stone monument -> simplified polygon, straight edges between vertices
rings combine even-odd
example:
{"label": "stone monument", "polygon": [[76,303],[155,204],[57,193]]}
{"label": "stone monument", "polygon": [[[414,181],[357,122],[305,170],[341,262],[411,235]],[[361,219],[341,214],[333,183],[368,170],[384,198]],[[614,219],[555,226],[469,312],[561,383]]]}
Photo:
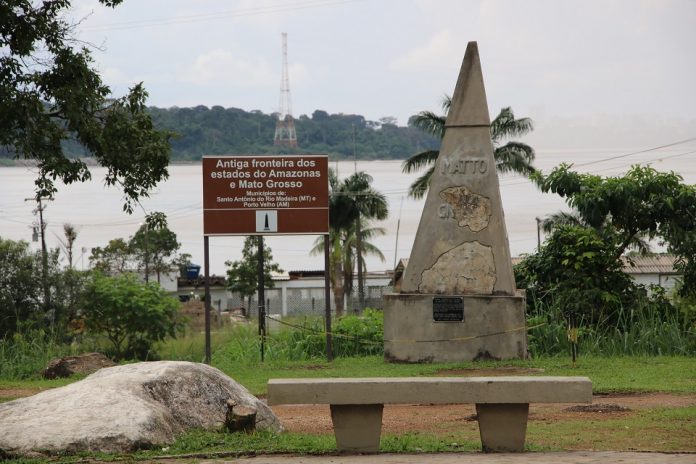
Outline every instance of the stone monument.
{"label": "stone monument", "polygon": [[490,132],[490,121],[477,46],[476,42],[469,42],[447,117],[444,136],[411,254],[403,276],[400,293],[385,295],[384,322],[384,350],[386,360],[400,362],[441,362],[491,359],[526,358],[525,297],[515,286]]}

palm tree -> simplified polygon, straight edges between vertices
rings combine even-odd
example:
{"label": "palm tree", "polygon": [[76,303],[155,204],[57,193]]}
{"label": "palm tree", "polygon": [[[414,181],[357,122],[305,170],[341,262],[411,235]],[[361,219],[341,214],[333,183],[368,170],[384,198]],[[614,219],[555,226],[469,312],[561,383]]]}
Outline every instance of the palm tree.
{"label": "palm tree", "polygon": [[[514,172],[528,176],[535,171],[531,164],[536,156],[533,148],[521,142],[510,141],[501,146],[502,141],[511,137],[518,137],[526,134],[533,130],[533,122],[528,118],[516,119],[510,107],[502,108],[499,114],[491,123],[490,130],[497,170],[502,173]],[[422,198],[427,191],[434,169],[435,162],[439,154],[439,150],[428,150],[413,155],[402,164],[402,172],[409,173],[428,167],[425,173],[413,182],[409,188],[409,196],[416,199]],[[411,124],[427,133],[439,138],[444,137],[446,119],[452,102],[450,96],[445,95],[442,102],[443,115],[438,115],[429,111],[423,111],[419,113],[412,119]]]}
{"label": "palm tree", "polygon": [[[331,281],[333,289],[337,316],[342,314],[346,290],[352,290],[352,270],[357,260],[358,283],[360,302],[362,306],[364,302],[363,281],[363,254],[371,248],[366,246],[363,239],[369,237],[363,227],[363,222],[375,219],[382,220],[388,217],[388,207],[386,197],[371,186],[373,178],[365,172],[357,172],[340,181],[331,169],[329,175],[329,180],[331,192],[329,210]],[[351,236],[353,237],[355,254],[351,254]],[[347,259],[353,255],[355,260]],[[350,281],[345,277],[350,274]]]}
{"label": "palm tree", "polygon": [[[331,232],[330,237],[330,279],[337,310],[337,315],[341,315],[346,297],[350,296],[353,290],[354,271],[357,260],[357,237],[355,227],[338,234]],[[362,252],[363,272],[365,271],[364,258],[369,255],[375,256],[384,262],[385,258],[382,252],[373,244],[369,240],[375,237],[386,235],[386,229],[379,227],[372,227],[367,223],[363,223],[362,232]],[[320,255],[324,253],[324,244],[322,236],[315,240],[313,247],[310,251],[310,255]]]}
{"label": "palm tree", "polygon": [[[583,217],[579,211],[575,210],[571,212],[560,211],[546,216],[540,223],[543,231],[547,233],[553,232],[556,228],[564,225],[594,229],[600,233],[608,227],[611,227],[611,222],[606,217],[601,219],[601,221],[596,220],[592,221],[588,218]],[[630,250],[634,251],[643,256],[651,253],[651,246],[649,240],[642,236],[636,234],[631,237],[627,247]],[[623,252],[623,247],[619,250]]]}

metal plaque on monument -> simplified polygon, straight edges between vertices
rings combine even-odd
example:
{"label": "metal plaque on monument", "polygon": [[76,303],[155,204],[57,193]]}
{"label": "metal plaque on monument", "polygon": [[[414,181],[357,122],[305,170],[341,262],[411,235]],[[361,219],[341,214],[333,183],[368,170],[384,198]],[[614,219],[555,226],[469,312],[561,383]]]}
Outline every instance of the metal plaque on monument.
{"label": "metal plaque on monument", "polygon": [[387,361],[404,362],[442,362],[526,357],[525,297],[515,286],[490,132],[490,121],[477,46],[476,42],[469,42],[447,117],[445,132],[409,261],[404,272],[400,293],[385,294],[384,321],[384,351]]}

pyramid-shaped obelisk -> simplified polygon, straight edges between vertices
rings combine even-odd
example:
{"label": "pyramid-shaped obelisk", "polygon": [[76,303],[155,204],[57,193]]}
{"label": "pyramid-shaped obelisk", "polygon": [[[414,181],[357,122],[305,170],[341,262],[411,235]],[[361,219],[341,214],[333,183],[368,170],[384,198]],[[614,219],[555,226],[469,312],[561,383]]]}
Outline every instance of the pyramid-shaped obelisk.
{"label": "pyramid-shaped obelisk", "polygon": [[474,41],[468,45],[446,122],[446,129],[430,184],[418,230],[402,283],[402,293],[491,294],[513,295],[515,291],[509,248],[490,133],[490,122],[477,45]]}
{"label": "pyramid-shaped obelisk", "polygon": [[[490,121],[477,44],[471,41],[467,47],[446,121],[445,131],[414,243],[401,285],[401,293],[389,295],[385,307],[385,356],[397,360],[463,360],[484,357],[500,358],[523,357],[526,350],[526,339],[524,329],[524,297],[516,290],[490,132]],[[461,343],[463,339],[486,340],[482,342]],[[501,332],[513,335],[492,336]]]}

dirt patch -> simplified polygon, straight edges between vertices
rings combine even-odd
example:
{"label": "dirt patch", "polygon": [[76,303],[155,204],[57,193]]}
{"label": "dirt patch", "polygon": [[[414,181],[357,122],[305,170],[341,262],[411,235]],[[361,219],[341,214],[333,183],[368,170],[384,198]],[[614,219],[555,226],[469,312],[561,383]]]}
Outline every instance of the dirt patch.
{"label": "dirt patch", "polygon": [[3,402],[25,397],[33,395],[40,392],[42,389],[23,389],[9,388],[7,389],[0,389],[0,402]]}
{"label": "dirt patch", "polygon": [[[575,404],[530,404],[529,421],[588,420],[602,421],[628,416],[641,409],[686,407],[696,405],[696,394],[682,395],[663,393],[649,393],[645,394],[623,394],[595,395],[592,405],[583,405],[579,407]],[[385,405],[383,416],[383,433],[401,434],[409,432],[444,433],[455,428],[471,428],[477,430],[475,405],[470,404],[453,404],[449,405]],[[329,405],[284,405],[271,407],[287,431],[302,433],[319,434],[332,433]]]}
{"label": "dirt patch", "polygon": [[593,413],[608,414],[620,412],[628,412],[632,409],[616,404],[592,404],[590,405],[579,405],[570,407],[563,410],[565,412],[586,412]]}
{"label": "dirt patch", "polygon": [[[628,416],[639,410],[657,408],[672,408],[696,406],[696,394],[644,393],[638,394],[595,394],[591,405],[564,404],[530,404],[529,421],[580,420],[590,419],[599,421]],[[401,434],[407,432],[416,432],[445,433],[453,428],[469,428],[477,430],[475,405],[471,404],[453,404],[449,405],[385,405],[383,417],[383,433]],[[287,431],[315,434],[333,433],[329,405],[283,405],[271,407]],[[10,389],[0,389],[0,402],[32,395],[38,393],[41,389]],[[490,375],[493,373],[485,369],[458,369],[472,375]],[[509,369],[506,374],[513,375]],[[529,370],[519,369],[528,373]]]}

